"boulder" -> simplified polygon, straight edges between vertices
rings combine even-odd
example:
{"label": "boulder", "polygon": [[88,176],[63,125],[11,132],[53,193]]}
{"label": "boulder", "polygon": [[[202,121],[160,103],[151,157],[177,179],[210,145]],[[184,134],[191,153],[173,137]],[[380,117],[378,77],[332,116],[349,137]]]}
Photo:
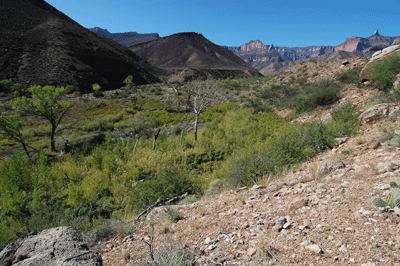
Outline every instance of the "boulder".
{"label": "boulder", "polygon": [[77,266],[81,265],[90,266],[102,266],[102,259],[99,253],[94,251],[90,251],[86,243],[84,243],[82,235],[73,229],[68,227],[59,227],[57,228],[47,229],[38,234],[34,233],[25,236],[10,244],[0,252],[0,265],[8,265],[25,266],[40,265],[55,266],[62,265]]}
{"label": "boulder", "polygon": [[359,117],[359,118],[363,125],[368,124],[374,124],[378,122],[385,121],[389,119],[389,114],[394,110],[398,110],[399,106],[395,104],[391,104],[386,103],[382,104],[378,104],[370,108],[362,113]]}
{"label": "boulder", "polygon": [[380,51],[375,52],[372,56],[368,63],[363,69],[360,74],[360,79],[362,83],[369,82],[371,81],[371,78],[369,74],[370,69],[372,68],[374,64],[380,61],[389,56],[396,54],[400,54],[400,45],[392,45]]}
{"label": "boulder", "polygon": [[400,72],[396,77],[396,79],[394,83],[394,89],[399,90],[400,90]]}

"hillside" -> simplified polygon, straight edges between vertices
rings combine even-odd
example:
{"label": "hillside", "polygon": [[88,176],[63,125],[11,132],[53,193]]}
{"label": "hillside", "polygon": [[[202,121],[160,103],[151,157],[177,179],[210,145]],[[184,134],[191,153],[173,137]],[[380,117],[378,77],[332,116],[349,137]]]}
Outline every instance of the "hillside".
{"label": "hillside", "polygon": [[145,42],[153,40],[160,38],[160,36],[156,33],[144,34],[140,34],[136,32],[113,33],[111,33],[106,29],[104,29],[97,27],[88,29],[98,34],[112,39],[123,45],[128,46]]}
{"label": "hillside", "polygon": [[[238,189],[217,190],[212,194],[193,203],[183,202],[178,205],[157,207],[150,213],[145,221],[131,221],[136,227],[136,231],[125,238],[115,237],[98,243],[97,247],[103,258],[105,265],[143,265],[151,262],[149,246],[153,249],[155,258],[165,263],[175,261],[176,265],[186,256],[197,260],[195,265],[385,265],[397,265],[400,261],[399,217],[395,213],[386,211],[373,205],[372,200],[377,197],[386,198],[391,192],[389,183],[399,179],[399,166],[400,146],[387,135],[398,127],[399,118],[392,120],[383,118],[379,121],[363,125],[357,136],[341,139],[335,147],[300,165],[283,173],[277,178],[266,178],[255,182],[251,186]],[[349,103],[356,105],[364,112],[372,105],[371,100],[379,93],[374,87],[359,89],[355,84],[351,84],[342,93],[340,101],[332,106],[305,113],[295,120],[303,122],[319,120],[328,121],[335,106]],[[292,67],[280,75],[283,84],[290,81],[290,75],[297,76],[306,71],[308,76],[316,80],[326,78],[331,79],[339,74],[365,62],[365,59],[349,59],[350,65],[341,67],[339,62],[310,62]],[[279,83],[279,76],[263,84],[270,83]],[[393,104],[391,108],[399,110],[398,104]],[[311,75],[317,71],[321,71],[320,75]],[[178,218],[171,220],[172,213]]]}
{"label": "hillside", "polygon": [[[217,45],[206,39],[203,35],[196,33],[180,33],[137,45],[129,46],[129,48],[139,56],[150,63],[160,68],[176,72],[180,72],[186,69],[200,70],[214,76],[220,74],[219,78],[234,77],[248,77],[260,75],[257,71],[246,63],[239,57],[235,55],[226,48]],[[187,75],[184,71],[182,75]]]}
{"label": "hillside", "polygon": [[104,89],[119,88],[125,78],[129,75],[133,75],[136,84],[146,84],[158,81],[156,70],[141,60],[133,53],[126,48],[112,40],[98,35],[84,28],[42,0],[16,0],[14,1],[1,1],[0,6],[1,17],[0,26],[0,34],[2,41],[0,45],[0,79],[11,79],[26,86],[37,84],[42,85],[52,84],[60,86],[73,85],[78,90],[91,92],[93,83],[99,83]]}

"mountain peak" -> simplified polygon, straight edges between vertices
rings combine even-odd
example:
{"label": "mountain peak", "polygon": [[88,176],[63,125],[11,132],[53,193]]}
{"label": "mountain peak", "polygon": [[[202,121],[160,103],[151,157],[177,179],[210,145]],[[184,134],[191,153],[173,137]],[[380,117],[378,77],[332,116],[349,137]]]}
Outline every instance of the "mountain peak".
{"label": "mountain peak", "polygon": [[369,38],[373,37],[378,38],[380,38],[385,37],[380,34],[379,35],[379,31],[377,29],[374,34],[375,35],[373,35]]}
{"label": "mountain peak", "polygon": [[95,27],[90,29],[88,29],[98,34],[103,35],[107,35],[111,34],[107,29],[103,29],[99,27]]}

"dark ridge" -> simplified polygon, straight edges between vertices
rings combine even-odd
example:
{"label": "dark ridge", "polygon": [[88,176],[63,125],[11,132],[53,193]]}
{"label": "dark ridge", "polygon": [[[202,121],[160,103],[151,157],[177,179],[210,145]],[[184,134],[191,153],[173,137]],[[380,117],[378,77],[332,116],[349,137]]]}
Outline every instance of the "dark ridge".
{"label": "dark ridge", "polygon": [[114,41],[96,34],[84,28],[56,9],[42,0],[0,0],[0,7],[0,62],[0,79],[12,79],[27,86],[34,85],[52,85],[61,86],[72,85],[81,91],[92,91],[92,83],[98,83],[104,89],[115,89],[120,87],[127,76],[132,75],[136,84],[146,84],[160,81],[157,77],[158,70],[142,60],[131,51]]}
{"label": "dark ridge", "polygon": [[[234,70],[237,76],[239,72],[244,73],[248,76],[260,75],[257,70],[250,66],[239,57],[231,52],[225,47],[219,46],[206,39],[202,34],[191,32],[184,32],[175,34],[162,38],[141,44],[129,46],[130,49],[143,59],[156,66],[174,72],[186,69],[201,69],[203,74],[206,69],[215,71],[209,72],[216,74],[215,70],[222,70],[228,73],[224,70]],[[220,79],[226,76],[221,74]]]}

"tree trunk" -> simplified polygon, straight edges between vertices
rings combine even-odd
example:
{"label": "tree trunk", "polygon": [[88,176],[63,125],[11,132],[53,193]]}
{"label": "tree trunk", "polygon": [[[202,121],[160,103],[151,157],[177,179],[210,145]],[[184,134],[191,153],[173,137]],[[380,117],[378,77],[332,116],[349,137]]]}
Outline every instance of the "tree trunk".
{"label": "tree trunk", "polygon": [[195,121],[194,130],[195,141],[197,141],[197,136],[198,124],[198,120],[199,114],[196,113],[196,117]]}
{"label": "tree trunk", "polygon": [[31,159],[29,152],[24,141],[23,140],[19,143],[21,143],[25,152],[29,159]]}
{"label": "tree trunk", "polygon": [[162,129],[158,129],[154,135],[153,138],[153,150],[157,149],[156,148],[156,142],[158,137],[161,130]]}
{"label": "tree trunk", "polygon": [[55,139],[55,134],[56,128],[53,124],[52,126],[51,137],[51,151],[56,152]]}

